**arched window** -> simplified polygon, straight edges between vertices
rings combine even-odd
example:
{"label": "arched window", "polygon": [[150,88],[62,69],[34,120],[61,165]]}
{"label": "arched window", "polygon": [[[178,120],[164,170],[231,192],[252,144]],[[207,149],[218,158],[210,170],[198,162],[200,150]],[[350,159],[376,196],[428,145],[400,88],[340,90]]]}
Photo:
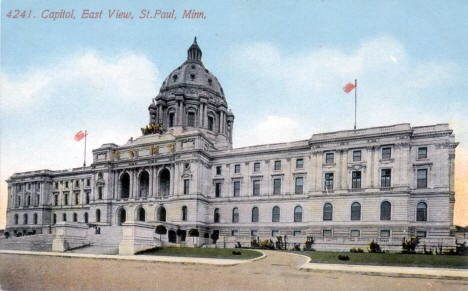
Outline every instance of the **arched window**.
{"label": "arched window", "polygon": [[280,220],[280,208],[278,206],[274,206],[272,210],[272,222],[279,222]]}
{"label": "arched window", "polygon": [[121,183],[121,198],[123,199],[127,199],[129,198],[130,190],[130,177],[128,173],[124,173],[121,177],[120,181]]}
{"label": "arched window", "polygon": [[73,213],[73,222],[77,222],[78,218],[78,217],[77,213]]}
{"label": "arched window", "polygon": [[124,223],[125,223],[126,219],[126,210],[124,208],[120,208],[118,214],[118,224],[120,225]]}
{"label": "arched window", "polygon": [[28,224],[28,214],[24,213],[26,214],[23,214],[23,224]]}
{"label": "arched window", "polygon": [[323,207],[323,220],[326,221],[331,221],[333,218],[333,207],[331,203],[325,203]]}
{"label": "arched window", "polygon": [[214,211],[214,223],[219,223],[220,221],[220,215],[219,210],[217,207]]}
{"label": "arched window", "polygon": [[87,223],[88,223],[89,219],[88,218],[88,213],[84,213],[84,222]]}
{"label": "arched window", "polygon": [[239,211],[237,207],[235,207],[234,209],[233,207],[232,214],[232,222],[234,223],[238,223],[239,221]]}
{"label": "arched window", "polygon": [[19,222],[18,223],[19,217],[18,219],[18,214],[15,214],[14,217],[15,224],[17,225]]}
{"label": "arched window", "polygon": [[139,207],[137,211],[137,217],[138,221],[140,221],[144,222],[146,220],[145,209],[143,207]]}
{"label": "arched window", "polygon": [[259,220],[259,211],[258,207],[253,207],[252,210],[252,216],[251,221],[254,222],[258,222]]}
{"label": "arched window", "polygon": [[96,222],[100,222],[101,220],[101,211],[102,210],[98,209],[96,211]]}
{"label": "arched window", "polygon": [[169,127],[173,127],[174,125],[174,113],[170,113],[169,116]]}
{"label": "arched window", "polygon": [[427,204],[424,202],[419,202],[417,205],[417,211],[416,220],[419,221],[427,221]]}
{"label": "arched window", "polygon": [[146,197],[148,196],[149,188],[149,175],[147,171],[142,171],[144,172],[141,172],[139,180],[139,193],[140,197]]}
{"label": "arched window", "polygon": [[386,201],[384,201],[381,203],[380,210],[380,219],[383,220],[391,220],[391,206],[390,202]]}
{"label": "arched window", "polygon": [[158,220],[162,222],[165,222],[166,220],[166,211],[165,207],[161,206],[160,208],[159,206],[158,213]]}
{"label": "arched window", "polygon": [[33,218],[33,222],[34,224],[38,224],[38,217],[37,213],[34,213]]}
{"label": "arched window", "polygon": [[67,221],[67,217],[66,213],[63,213],[62,216],[62,221],[66,222]]}
{"label": "arched window", "polygon": [[170,187],[170,173],[168,169],[163,169],[160,174],[159,177],[159,196],[165,196],[169,195]]}
{"label": "arched window", "polygon": [[182,221],[187,221],[187,206],[183,206],[182,209]]}
{"label": "arched window", "polygon": [[360,203],[356,202],[353,202],[351,206],[351,220],[360,220],[361,218],[361,207]]}
{"label": "arched window", "polygon": [[300,206],[296,206],[294,209],[294,222],[302,222],[302,207]]}
{"label": "arched window", "polygon": [[192,127],[196,126],[195,125],[195,113],[193,112],[188,112],[187,117],[187,126]]}
{"label": "arched window", "polygon": [[56,224],[57,222],[57,215],[55,214],[53,214],[53,224]]}
{"label": "arched window", "polygon": [[208,130],[213,131],[213,128],[214,120],[212,116],[208,116]]}

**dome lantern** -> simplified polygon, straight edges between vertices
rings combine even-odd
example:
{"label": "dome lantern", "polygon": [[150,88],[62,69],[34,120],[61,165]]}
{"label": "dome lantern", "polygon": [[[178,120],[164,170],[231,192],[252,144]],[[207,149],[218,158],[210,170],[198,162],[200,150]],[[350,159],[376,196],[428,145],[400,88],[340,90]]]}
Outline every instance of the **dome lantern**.
{"label": "dome lantern", "polygon": [[202,53],[202,52],[197,43],[197,39],[195,36],[193,44],[190,46],[187,52],[188,52],[187,60],[190,61],[201,61]]}

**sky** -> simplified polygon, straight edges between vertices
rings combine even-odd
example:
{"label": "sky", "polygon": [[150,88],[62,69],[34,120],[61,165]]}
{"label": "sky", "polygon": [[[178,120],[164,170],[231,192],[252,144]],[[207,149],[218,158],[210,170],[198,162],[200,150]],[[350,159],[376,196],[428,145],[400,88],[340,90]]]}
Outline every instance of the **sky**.
{"label": "sky", "polygon": [[[318,132],[352,129],[354,121],[354,95],[344,93],[341,87],[358,78],[357,128],[403,123],[418,125],[449,123],[459,143],[456,158],[456,190],[455,223],[468,226],[468,119],[467,115],[468,69],[468,1],[316,1],[72,1],[14,1],[2,0],[1,5],[0,135],[0,213],[5,213],[6,189],[5,180],[15,172],[42,169],[65,169],[81,166],[83,162],[83,144],[73,141],[76,131],[88,129],[87,164],[91,163],[91,150],[109,142],[123,144],[131,137],[140,136],[139,128],[148,123],[148,106],[166,76],[186,59],[186,51],[196,35],[203,54],[203,62],[217,77],[223,87],[229,106],[235,115],[234,132],[234,147],[305,139]],[[175,13],[176,19],[140,18],[142,9],[150,10],[152,16],[157,9]],[[133,19],[108,18],[109,9],[132,13]],[[53,19],[45,17],[63,10],[74,13],[75,19]],[[81,19],[84,9],[95,12],[103,11],[101,19]],[[203,12],[204,18],[182,19],[184,10]],[[0,228],[5,224],[4,215],[0,215]]]}

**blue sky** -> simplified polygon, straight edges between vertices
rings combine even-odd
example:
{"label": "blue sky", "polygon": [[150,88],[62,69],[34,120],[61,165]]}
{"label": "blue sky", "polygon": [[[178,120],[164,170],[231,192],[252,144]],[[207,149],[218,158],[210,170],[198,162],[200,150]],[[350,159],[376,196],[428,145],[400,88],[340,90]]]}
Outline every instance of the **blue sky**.
{"label": "blue sky", "polygon": [[[89,132],[88,158],[92,148],[107,142],[123,143],[131,136],[137,137],[139,128],[148,121],[147,107],[157,92],[163,79],[186,59],[186,51],[196,35],[203,54],[204,64],[217,76],[223,87],[230,107],[236,116],[234,136],[235,146],[308,138],[315,132],[353,128],[353,94],[347,95],[340,89],[348,82],[358,77],[358,128],[405,122],[417,125],[451,122],[462,148],[466,148],[468,93],[468,57],[468,1],[48,1],[5,1],[1,2],[1,79],[2,83],[1,114],[1,180],[15,172],[43,168],[59,169],[80,166],[82,157],[82,144],[73,141],[74,132],[86,128]],[[135,18],[131,20],[83,20],[79,19],[82,9],[99,10],[118,9],[132,12]],[[177,20],[137,19],[142,9],[176,10]],[[41,11],[46,10],[75,9],[76,20],[55,20],[41,19]],[[13,19],[5,16],[11,9],[31,10],[36,19]],[[204,12],[206,19],[180,19],[185,8]]]}

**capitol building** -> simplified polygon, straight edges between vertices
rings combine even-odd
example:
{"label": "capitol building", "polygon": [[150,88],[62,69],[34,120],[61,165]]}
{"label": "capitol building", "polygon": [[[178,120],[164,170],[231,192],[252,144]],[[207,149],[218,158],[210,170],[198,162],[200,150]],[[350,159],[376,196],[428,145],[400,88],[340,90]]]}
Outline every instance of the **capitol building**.
{"label": "capitol building", "polygon": [[[419,237],[422,244],[454,246],[454,167],[456,142],[452,131],[447,124],[412,126],[406,123],[352,130],[313,134],[307,140],[236,148],[231,147],[235,118],[222,87],[215,75],[202,64],[202,52],[196,41],[188,48],[187,59],[167,76],[158,93],[149,104],[149,123],[140,130],[142,135],[121,145],[107,143],[92,151],[93,161],[90,166],[58,171],[40,170],[13,174],[8,180],[7,231],[10,235],[9,240],[22,241],[32,250],[38,241],[54,250],[63,250],[85,246],[106,246],[128,254],[153,245],[168,244],[214,245],[231,247],[237,244],[249,246],[252,239],[272,239],[281,236],[291,243],[303,244],[307,239],[313,238],[315,249],[348,250],[352,247],[364,247],[372,240],[377,241],[384,250],[399,249],[403,238]],[[189,229],[198,229],[200,236],[193,241],[188,234]],[[154,228],[161,224],[168,230],[164,235],[156,234]]]}

